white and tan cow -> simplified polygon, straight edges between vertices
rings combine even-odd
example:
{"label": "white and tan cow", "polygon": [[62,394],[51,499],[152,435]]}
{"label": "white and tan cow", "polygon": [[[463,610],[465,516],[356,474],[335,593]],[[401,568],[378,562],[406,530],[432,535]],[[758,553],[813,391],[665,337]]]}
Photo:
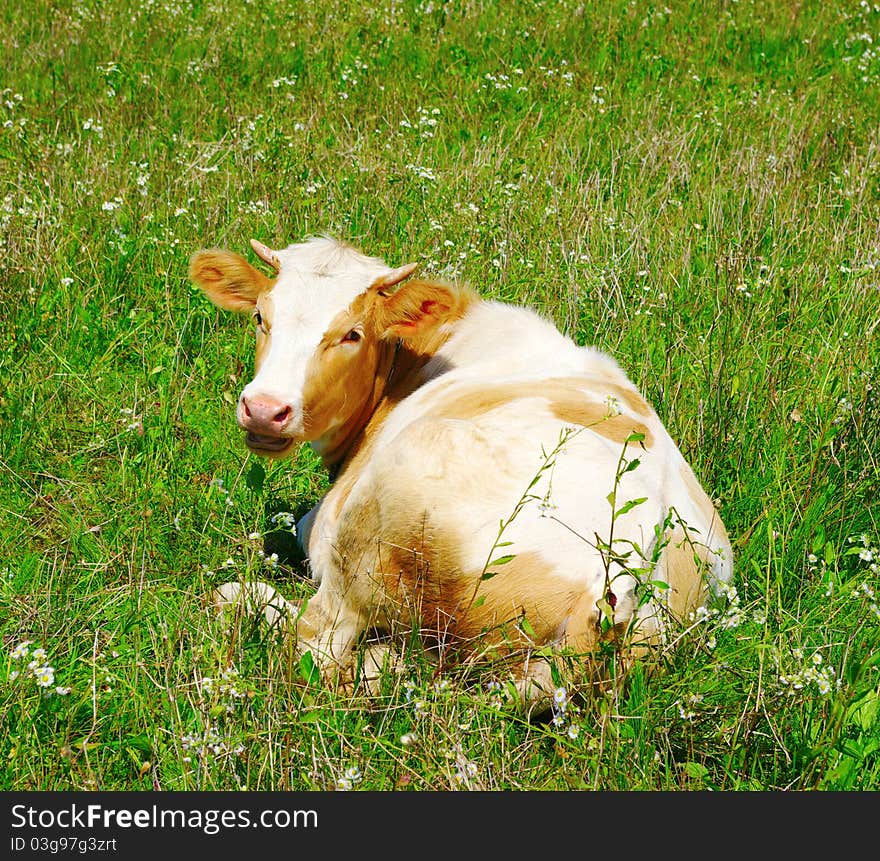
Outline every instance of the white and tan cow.
{"label": "white and tan cow", "polygon": [[309,441],[331,474],[332,487],[298,527],[317,590],[302,612],[263,583],[246,590],[229,583],[218,591],[218,601],[258,600],[270,621],[288,614],[299,652],[310,651],[328,679],[351,673],[353,649],[367,630],[394,636],[418,630],[427,649],[448,659],[506,661],[525,703],[537,701],[551,686],[547,663],[535,656],[555,649],[582,656],[589,670],[600,644],[613,638],[645,647],[662,642],[670,619],[682,619],[732,575],[732,550],[719,515],[660,420],[614,360],[592,348],[578,346],[531,310],[482,299],[469,287],[413,278],[415,264],[394,268],[330,238],[313,238],[277,251],[252,241],[253,250],[278,273],[270,278],[237,254],[221,250],[202,250],[191,258],[190,277],[217,306],[251,315],[256,332],[256,373],[238,401],[237,418],[250,451],[277,459]]}

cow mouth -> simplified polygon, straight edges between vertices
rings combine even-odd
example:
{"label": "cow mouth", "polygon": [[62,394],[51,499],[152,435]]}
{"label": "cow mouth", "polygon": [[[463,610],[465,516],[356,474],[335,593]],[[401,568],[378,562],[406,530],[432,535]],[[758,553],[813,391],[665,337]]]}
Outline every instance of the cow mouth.
{"label": "cow mouth", "polygon": [[293,443],[293,439],[257,434],[253,432],[248,432],[245,439],[247,446],[254,451],[278,454],[287,450]]}

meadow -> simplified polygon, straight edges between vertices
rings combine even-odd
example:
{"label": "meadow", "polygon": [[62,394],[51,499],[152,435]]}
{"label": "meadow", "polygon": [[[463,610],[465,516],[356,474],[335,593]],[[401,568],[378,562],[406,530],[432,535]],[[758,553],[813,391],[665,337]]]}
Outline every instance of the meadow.
{"label": "meadow", "polygon": [[[880,418],[880,5],[864,0],[737,0],[659,4],[637,0],[450,1],[235,0],[0,0],[0,579],[0,789],[168,789],[861,790],[880,788]],[[276,248],[320,232],[344,238],[395,266],[417,260],[424,275],[468,281],[484,296],[532,306],[577,340],[613,354],[650,400],[720,509],[735,549],[734,587],[710,613],[682,624],[677,647],[617,678],[606,693],[577,701],[564,682],[552,718],[526,721],[497,688],[463,672],[440,678],[414,653],[373,699],[328,690],[289,662],[276,634],[254,620],[224,629],[203,598],[223,581],[259,576],[293,599],[311,591],[293,551],[292,516],[317,502],[328,481],[309,448],[277,464],[248,455],[234,419],[234,403],[252,371],[252,326],[215,308],[187,281],[188,258],[200,248],[223,247],[248,255],[251,236]]]}

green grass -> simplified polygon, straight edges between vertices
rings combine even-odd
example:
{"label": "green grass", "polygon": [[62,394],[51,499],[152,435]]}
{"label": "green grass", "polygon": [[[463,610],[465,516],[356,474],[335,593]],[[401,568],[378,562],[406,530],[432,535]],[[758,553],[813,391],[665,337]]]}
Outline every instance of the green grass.
{"label": "green grass", "polygon": [[[880,13],[859,2],[749,2],[654,5],[646,2],[278,2],[37,1],[1,4],[0,255],[0,789],[299,789],[332,787],[356,766],[355,788],[880,789],[880,661],[878,480],[880,355]],[[428,274],[466,279],[484,295],[533,306],[578,340],[613,353],[651,400],[722,511],[736,552],[735,595],[724,611],[687,631],[657,673],[636,669],[607,696],[570,705],[561,723],[524,721],[479,680],[452,674],[442,686],[415,656],[372,702],[290,682],[285,650],[265,628],[243,622],[227,633],[205,608],[202,597],[223,580],[254,574],[297,598],[310,590],[291,560],[291,535],[272,515],[314,504],[327,482],[309,451],[279,465],[249,457],[234,422],[234,400],[251,373],[251,334],[243,322],[215,310],[186,280],[188,258],[201,247],[244,249],[252,236],[276,247],[320,231],[346,238],[397,265],[415,259]],[[43,691],[12,650],[23,640],[45,649],[55,682]]]}

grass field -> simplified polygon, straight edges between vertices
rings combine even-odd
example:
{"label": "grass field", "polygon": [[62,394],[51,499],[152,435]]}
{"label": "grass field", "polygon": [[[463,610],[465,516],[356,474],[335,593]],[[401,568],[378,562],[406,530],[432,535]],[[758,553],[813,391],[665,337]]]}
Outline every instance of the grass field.
{"label": "grass field", "polygon": [[[880,6],[867,2],[752,0],[657,5],[639,0],[508,2],[141,0],[0,0],[0,323],[0,789],[849,789],[880,789],[880,468]],[[415,656],[374,701],[288,681],[283,647],[256,622],[224,633],[202,596],[224,580],[258,575],[294,598],[307,596],[285,514],[316,503],[327,482],[310,450],[277,465],[248,456],[234,421],[234,403],[252,368],[251,326],[214,308],[186,279],[189,256],[214,245],[245,253],[251,236],[276,247],[327,231],[395,264],[419,260],[424,274],[468,280],[484,295],[533,306],[578,340],[610,351],[650,399],[720,508],[735,548],[735,591],[716,613],[688,627],[656,673],[635,669],[605,696],[568,704],[555,720],[527,722],[494,689],[454,674],[441,681]]]}

